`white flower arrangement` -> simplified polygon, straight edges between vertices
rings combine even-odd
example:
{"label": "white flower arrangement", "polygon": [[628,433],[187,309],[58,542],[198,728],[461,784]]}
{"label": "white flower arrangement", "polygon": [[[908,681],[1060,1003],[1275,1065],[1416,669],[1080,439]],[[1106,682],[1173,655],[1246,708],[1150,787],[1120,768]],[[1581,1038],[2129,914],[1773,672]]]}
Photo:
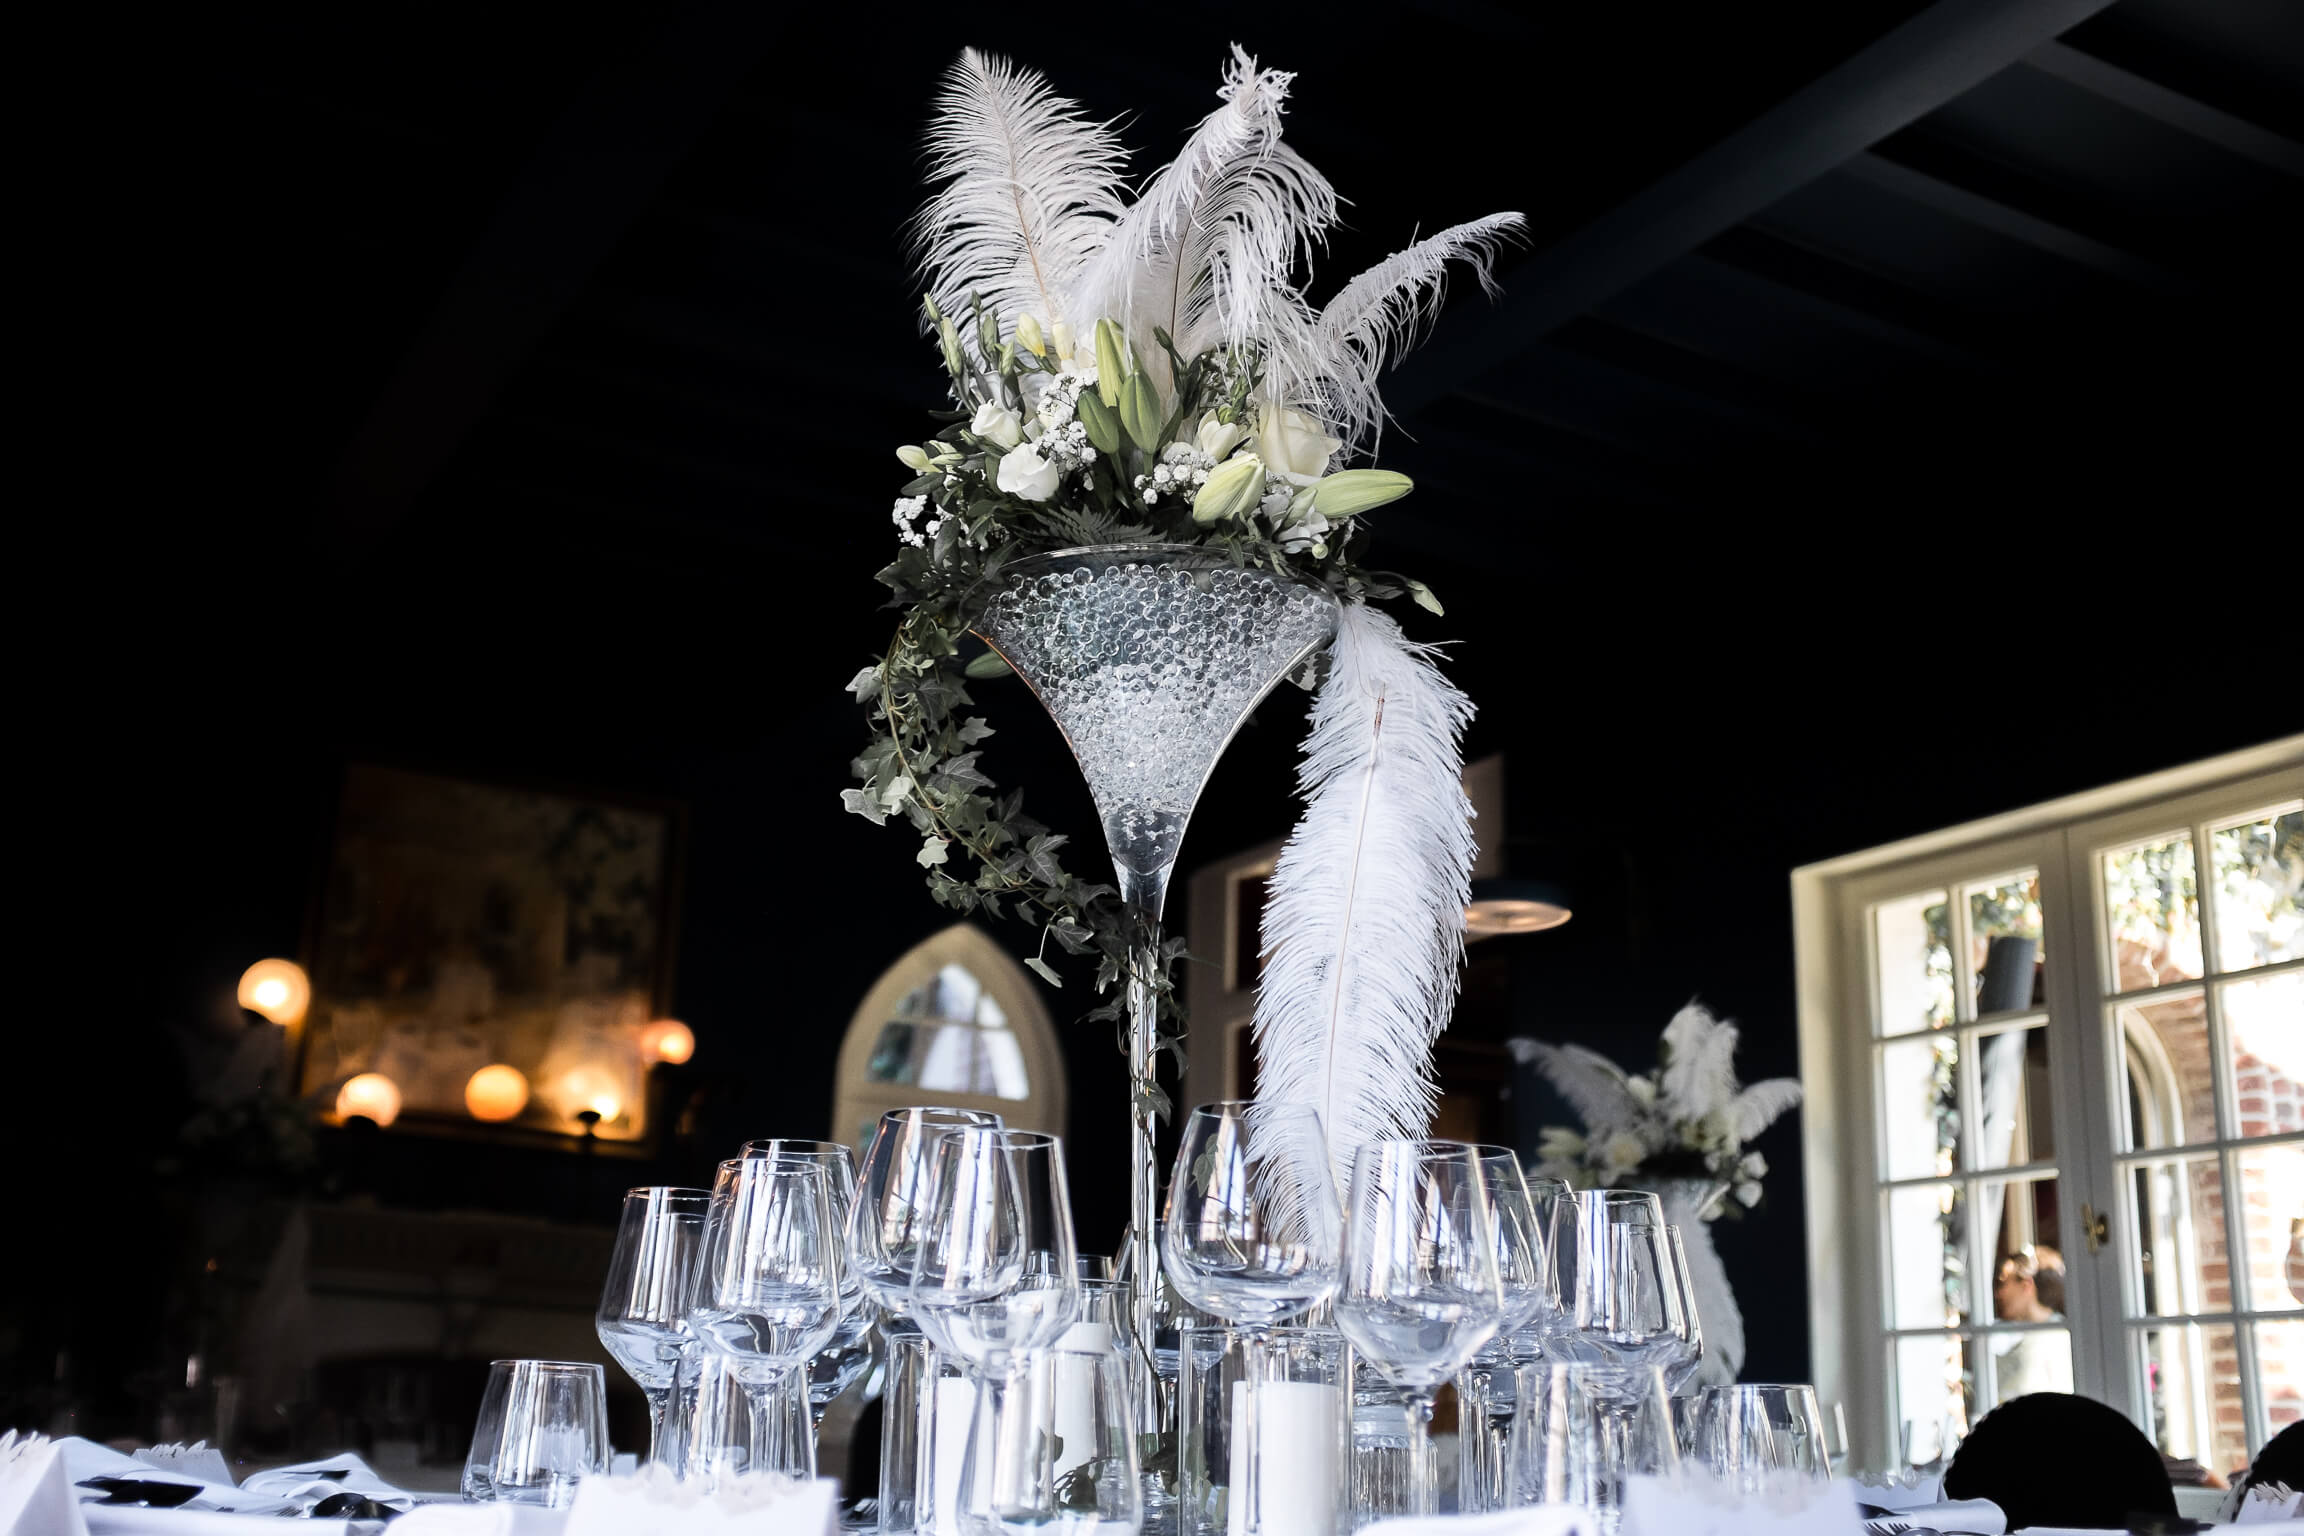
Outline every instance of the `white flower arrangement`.
{"label": "white flower arrangement", "polygon": [[1668,1178],[1715,1182],[1721,1190],[1699,1213],[1706,1221],[1729,1211],[1725,1196],[1746,1209],[1758,1204],[1767,1167],[1764,1156],[1744,1148],[1801,1098],[1800,1084],[1786,1077],[1740,1087],[1732,1066],[1739,1031],[1731,1024],[1693,1001],[1675,1015],[1663,1032],[1655,1071],[1628,1075],[1616,1063],[1587,1048],[1518,1038],[1507,1042],[1516,1059],[1542,1070],[1585,1121],[1584,1132],[1549,1126],[1539,1134],[1537,1171],[1581,1188],[1649,1185]]}

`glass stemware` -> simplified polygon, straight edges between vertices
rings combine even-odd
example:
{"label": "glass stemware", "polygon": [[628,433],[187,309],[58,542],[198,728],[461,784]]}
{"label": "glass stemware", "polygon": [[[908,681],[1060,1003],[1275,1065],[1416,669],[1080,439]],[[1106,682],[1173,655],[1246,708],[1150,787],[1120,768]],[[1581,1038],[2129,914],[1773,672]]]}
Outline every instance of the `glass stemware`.
{"label": "glass stemware", "polygon": [[1700,1373],[1704,1356],[1704,1343],[1682,1231],[1677,1224],[1667,1224],[1664,1229],[1671,1280],[1680,1300],[1680,1322],[1676,1335],[1677,1343],[1663,1364],[1667,1389],[1675,1398],[1684,1394]]}
{"label": "glass stemware", "polygon": [[1339,1326],[1358,1351],[1404,1394],[1410,1413],[1410,1430],[1427,1471],[1418,1477],[1408,1513],[1434,1513],[1436,1491],[1429,1473],[1428,1429],[1435,1389],[1465,1365],[1498,1327],[1505,1310],[1493,1214],[1478,1149],[1457,1142],[1380,1140],[1363,1146],[1356,1155],[1342,1248],[1342,1282],[1334,1305]]}
{"label": "glass stemware", "polygon": [[798,1391],[799,1373],[835,1332],[842,1311],[842,1256],[828,1173],[819,1162],[746,1156],[720,1164],[714,1185],[690,1326],[706,1345],[724,1357],[746,1393],[756,1439],[766,1465],[799,1476],[814,1476],[813,1434],[782,1435],[776,1393]]}
{"label": "glass stemware", "polygon": [[1558,1312],[1558,1300],[1531,1192],[1517,1154],[1508,1148],[1478,1145],[1481,1168],[1489,1184],[1505,1309],[1496,1335],[1485,1344],[1456,1380],[1458,1404],[1458,1509],[1468,1513],[1509,1508],[1507,1444],[1514,1412],[1513,1366],[1525,1349],[1532,1359],[1535,1351],[1522,1338],[1542,1311]]}
{"label": "glass stemware", "polygon": [[1591,1363],[1622,1368],[1662,1365],[1682,1344],[1681,1334],[1686,1325],[1657,1197],[1640,1192],[1596,1189],[1578,1196],[1573,1332],[1560,1336],[1564,1354]]}
{"label": "glass stemware", "polygon": [[[809,1362],[806,1387],[813,1422],[820,1425],[826,1408],[868,1369],[872,1360],[869,1337],[874,1321],[874,1312],[853,1265],[843,1265],[843,1312],[830,1342]],[[778,1138],[749,1141],[740,1149],[740,1156],[781,1158],[818,1163],[826,1169],[836,1225],[844,1244],[858,1189],[854,1155],[844,1143]]]}
{"label": "glass stemware", "polygon": [[1061,1515],[1049,1444],[1033,1433],[1029,1414],[1008,1407],[1022,1396],[1032,1354],[1056,1344],[1073,1323],[1080,1297],[1075,1241],[1061,1141],[1041,1133],[965,1128],[942,1132],[931,1157],[910,1297],[912,1314],[938,1349],[966,1361],[978,1385],[963,1474],[959,1525],[977,1531],[1043,1526]]}
{"label": "glass stemware", "polygon": [[1601,1532],[1621,1530],[1625,1484],[1630,1476],[1673,1475],[1680,1467],[1679,1447],[1661,1372],[1654,1367],[1628,1368],[1546,1360],[1523,1365],[1515,1371],[1516,1411],[1508,1456],[1514,1504],[1565,1503],[1592,1511]]}
{"label": "glass stemware", "polygon": [[647,1186],[626,1192],[615,1244],[596,1317],[596,1330],[604,1348],[642,1389],[650,1409],[649,1461],[678,1467],[681,1461],[677,1415],[670,1411],[682,1387],[683,1365],[695,1341],[685,1322],[710,1196],[707,1190]]}
{"label": "glass stemware", "polygon": [[1245,1391],[1233,1419],[1234,1460],[1245,1472],[1233,1485],[1233,1536],[1259,1536],[1268,1529],[1259,1428],[1275,1413],[1325,1412],[1332,1422],[1342,1411],[1341,1395],[1310,1392],[1260,1397],[1270,1371],[1265,1346],[1271,1327],[1331,1299],[1338,1287],[1342,1219],[1330,1176],[1328,1147],[1315,1111],[1306,1105],[1224,1101],[1196,1107],[1185,1123],[1162,1221],[1161,1242],[1165,1269],[1177,1294],[1202,1311],[1235,1325],[1241,1334]]}

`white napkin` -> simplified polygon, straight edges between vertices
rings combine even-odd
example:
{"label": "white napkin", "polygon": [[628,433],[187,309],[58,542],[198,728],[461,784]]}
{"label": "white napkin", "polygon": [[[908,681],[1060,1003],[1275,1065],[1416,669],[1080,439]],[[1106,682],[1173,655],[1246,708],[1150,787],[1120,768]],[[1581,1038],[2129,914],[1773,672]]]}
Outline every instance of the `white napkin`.
{"label": "white napkin", "polygon": [[1877,1483],[1866,1480],[1841,1480],[1847,1482],[1857,1503],[1898,1512],[1925,1505],[1935,1504],[1941,1500],[1941,1476],[1920,1476],[1910,1483],[1894,1481]]}
{"label": "white napkin", "polygon": [[1383,1520],[1361,1528],[1360,1536],[1597,1536],[1599,1525],[1589,1512],[1568,1506],[1544,1505],[1488,1514],[1447,1517],[1402,1517]]}
{"label": "white napkin", "polygon": [[[240,1484],[243,1492],[268,1495],[279,1500],[300,1503],[347,1492],[406,1508],[417,1502],[455,1500],[461,1495],[413,1492],[399,1488],[380,1476],[363,1458],[349,1451],[251,1474]],[[326,1473],[338,1473],[342,1476],[322,1476]]]}
{"label": "white napkin", "polygon": [[2232,1520],[2233,1524],[2259,1528],[2283,1522],[2304,1521],[2304,1491],[2291,1491],[2278,1484],[2251,1487],[2242,1498]]}
{"label": "white napkin", "polygon": [[2007,1529],[2005,1513],[1995,1502],[1983,1499],[1965,1499],[1908,1506],[1895,1511],[1895,1518],[1920,1526],[1968,1536],[2003,1536]]}
{"label": "white napkin", "polygon": [[231,1487],[234,1481],[219,1450],[207,1446],[204,1439],[188,1445],[172,1443],[141,1449],[131,1453],[133,1459],[158,1469],[185,1473],[204,1482]]}
{"label": "white napkin", "polygon": [[760,1536],[836,1536],[838,1515],[838,1483],[829,1477],[802,1482],[773,1475],[726,1476],[709,1492],[697,1484],[679,1482],[662,1467],[652,1466],[636,1477],[594,1477],[580,1483],[563,1536]]}
{"label": "white napkin", "polygon": [[1837,1482],[1788,1483],[1760,1496],[1743,1497],[1717,1479],[1698,1473],[1675,1478],[1635,1477],[1628,1480],[1624,1503],[1623,1536],[1848,1536],[1862,1527],[1848,1484]]}
{"label": "white napkin", "polygon": [[40,1435],[22,1435],[12,1431],[0,1436],[0,1536],[51,1536],[56,1533],[77,1533],[81,1528],[76,1510],[77,1492],[71,1488],[56,1443]]}
{"label": "white napkin", "polygon": [[386,1529],[390,1536],[563,1536],[571,1510],[502,1502],[480,1504],[442,1503],[423,1505],[393,1521]]}
{"label": "white napkin", "polygon": [[[53,1442],[37,1436],[20,1437],[0,1435],[0,1536],[255,1536],[279,1530],[273,1512],[278,1502],[244,1498],[229,1487],[166,1471],[77,1437]],[[94,1495],[74,1485],[85,1477],[119,1476],[159,1482],[189,1483],[201,1489],[197,1499],[241,1508],[252,1503],[260,1512],[231,1512],[82,1502]],[[310,1520],[300,1527],[301,1536],[349,1536],[349,1523],[339,1520]]]}

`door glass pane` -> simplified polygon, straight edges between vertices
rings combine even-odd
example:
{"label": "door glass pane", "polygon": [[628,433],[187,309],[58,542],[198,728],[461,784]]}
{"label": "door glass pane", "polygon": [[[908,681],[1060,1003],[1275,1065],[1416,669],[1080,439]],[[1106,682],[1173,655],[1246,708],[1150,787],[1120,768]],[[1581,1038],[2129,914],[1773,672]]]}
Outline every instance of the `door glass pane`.
{"label": "door glass pane", "polygon": [[2249,1461],[2234,1331],[2230,1326],[2185,1324],[2142,1329],[2138,1335],[2143,1377],[2155,1441],[2165,1454],[2200,1463],[2227,1478],[2236,1467],[2244,1470]]}
{"label": "door glass pane", "polygon": [[1992,1321],[2035,1323],[2062,1317],[2065,1311],[2065,1266],[2058,1244],[2058,1187],[2055,1178],[2026,1181],[1980,1183],[1976,1189],[1981,1227],[1995,1248],[1988,1279],[1990,1298],[1988,1315]]}
{"label": "door glass pane", "polygon": [[1979,1103],[1974,1107],[1979,1137],[1973,1160],[1977,1168],[1993,1169],[2055,1160],[2047,1029],[2044,1025],[1977,1036],[1976,1042]]}
{"label": "door glass pane", "polygon": [[1927,1328],[1965,1322],[1967,1267],[1963,1258],[1964,1203],[1955,1184],[1895,1188],[1889,1192],[1892,1327]]}
{"label": "door glass pane", "polygon": [[1947,1027],[1954,1021],[1948,895],[1941,889],[1883,904],[1875,910],[1874,933],[1878,980],[1878,1009],[1880,1033],[1890,1035]]}
{"label": "door glass pane", "polygon": [[2238,1135],[2248,1137],[2304,1130],[2304,973],[2290,973],[2224,985],[2218,993],[2231,1042]]}
{"label": "door glass pane", "polygon": [[1975,989],[1971,996],[1978,1015],[2030,1008],[2042,999],[2039,988],[2042,924],[2037,872],[2026,872],[1988,886],[1968,888],[1970,934],[1969,972]]}
{"label": "door glass pane", "polygon": [[2194,851],[2189,833],[2177,836],[2109,852],[2102,858],[2108,926],[2113,945],[2114,990],[2126,992],[2203,975]]}
{"label": "door glass pane", "polygon": [[1895,1041],[1881,1047],[1881,1121],[1886,1144],[1887,1178],[1894,1180],[1945,1175],[1955,1171],[1959,1126],[1956,1085],[1959,1043],[1956,1033],[1947,1032]]}
{"label": "door glass pane", "polygon": [[2211,862],[2215,886],[2219,969],[2233,971],[2304,956],[2304,810],[2288,809],[2284,813],[2211,832]]}
{"label": "door glass pane", "polygon": [[1977,1343],[1993,1352],[1995,1405],[2032,1392],[2071,1392],[2073,1388],[2070,1338],[2066,1330],[2060,1328],[1982,1335]]}
{"label": "door glass pane", "polygon": [[2255,1332],[2256,1352],[2261,1396],[2268,1421],[2266,1438],[2304,1419],[2304,1321],[2290,1319],[2257,1323]]}
{"label": "door glass pane", "polygon": [[1945,1334],[1902,1338],[1895,1341],[1897,1410],[1897,1426],[1907,1466],[1929,1464],[1948,1452],[1964,1432],[1970,1416],[1961,1342],[1956,1336]]}
{"label": "door glass pane", "polygon": [[2233,1304],[2227,1266],[2222,1182],[2215,1156],[2135,1164],[2127,1173],[2133,1205],[2129,1260],[2147,1316],[2227,1310]]}
{"label": "door glass pane", "polygon": [[2247,1148],[2236,1154],[2246,1248],[2247,1307],[2258,1312],[2304,1307],[2304,1143]]}
{"label": "door glass pane", "polygon": [[2217,1136],[2214,1076],[2204,994],[2194,994],[2117,1007],[2130,1150],[2150,1150],[2210,1142]]}

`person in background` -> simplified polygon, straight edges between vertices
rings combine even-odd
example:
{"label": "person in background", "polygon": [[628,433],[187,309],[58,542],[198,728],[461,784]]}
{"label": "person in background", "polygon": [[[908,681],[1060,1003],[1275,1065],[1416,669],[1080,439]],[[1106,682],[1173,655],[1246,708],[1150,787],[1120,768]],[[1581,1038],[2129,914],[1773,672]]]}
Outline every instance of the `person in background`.
{"label": "person in background", "polygon": [[[1994,1316],[2001,1321],[2043,1323],[2062,1320],[2061,1306],[2050,1306],[2048,1295],[2060,1304],[2064,1298],[2064,1272],[2059,1253],[2027,1246],[2003,1258],[1994,1282]],[[2073,1386],[2069,1339],[2064,1333],[2039,1332],[1997,1336],[1997,1396],[2001,1403],[2030,1392],[2071,1393]]]}

